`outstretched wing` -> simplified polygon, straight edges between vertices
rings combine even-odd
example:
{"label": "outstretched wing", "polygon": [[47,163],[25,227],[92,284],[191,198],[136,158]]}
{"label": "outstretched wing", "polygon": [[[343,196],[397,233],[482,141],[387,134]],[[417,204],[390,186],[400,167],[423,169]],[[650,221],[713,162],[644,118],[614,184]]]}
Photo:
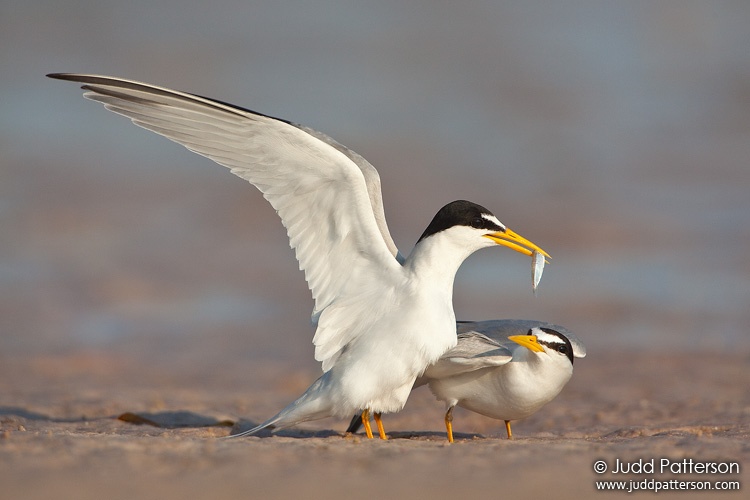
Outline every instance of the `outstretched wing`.
{"label": "outstretched wing", "polygon": [[[128,117],[137,125],[161,135],[228,168],[235,174],[256,186],[281,217],[314,299],[313,321],[317,324],[322,312],[335,303],[345,306],[363,289],[372,290],[373,281],[387,285],[396,273],[401,272],[400,255],[388,232],[383,212],[378,175],[374,168],[360,156],[324,135],[308,128],[215,100],[134,81],[104,76],[77,74],[50,74],[53,78],[83,83],[86,98],[100,102],[109,110]],[[320,325],[315,339],[316,357],[328,370],[341,348],[351,341],[356,332],[333,324]]]}

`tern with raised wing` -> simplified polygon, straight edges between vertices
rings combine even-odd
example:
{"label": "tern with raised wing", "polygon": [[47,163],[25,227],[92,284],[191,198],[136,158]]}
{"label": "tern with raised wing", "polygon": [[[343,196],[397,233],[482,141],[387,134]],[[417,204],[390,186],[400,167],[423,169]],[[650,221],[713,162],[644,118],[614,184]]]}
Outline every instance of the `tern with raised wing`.
{"label": "tern with raised wing", "polygon": [[[303,126],[209,98],[121,78],[85,74],[57,73],[48,77],[82,83],[86,98],[100,102],[109,110],[132,119],[133,123],[163,136],[230,169],[232,173],[256,186],[280,216],[314,299],[313,312],[315,359],[322,363],[323,375],[300,397],[275,416],[243,435],[265,428],[278,429],[329,416],[348,417],[354,412],[373,413],[381,439],[386,439],[380,414],[402,410],[416,378],[457,342],[452,297],[454,277],[460,265],[473,251],[500,244],[530,257],[534,252],[549,255],[536,245],[510,230],[483,206],[463,200],[450,203],[439,210],[406,259],[399,252],[388,231],[383,208],[378,172],[364,158],[324,134]],[[368,418],[364,418],[368,437],[373,437]]]}

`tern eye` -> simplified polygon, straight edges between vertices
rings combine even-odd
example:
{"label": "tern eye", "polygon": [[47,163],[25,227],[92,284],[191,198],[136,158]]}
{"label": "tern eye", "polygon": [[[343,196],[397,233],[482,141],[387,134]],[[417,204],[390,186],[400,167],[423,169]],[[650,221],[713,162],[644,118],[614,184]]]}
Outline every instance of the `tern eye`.
{"label": "tern eye", "polygon": [[478,229],[484,228],[485,224],[485,220],[480,217],[474,217],[471,221],[471,227]]}
{"label": "tern eye", "polygon": [[556,346],[556,351],[562,354],[563,354],[567,355],[568,351],[567,345],[561,345],[557,347]]}

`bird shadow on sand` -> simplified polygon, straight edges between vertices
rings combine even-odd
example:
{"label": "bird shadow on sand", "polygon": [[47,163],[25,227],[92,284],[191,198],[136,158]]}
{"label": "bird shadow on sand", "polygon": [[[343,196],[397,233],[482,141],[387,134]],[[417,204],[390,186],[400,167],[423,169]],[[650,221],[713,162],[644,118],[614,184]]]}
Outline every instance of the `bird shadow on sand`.
{"label": "bird shadow on sand", "polygon": [[[253,437],[264,438],[280,437],[301,439],[310,438],[322,438],[339,437],[347,439],[367,439],[364,432],[351,433],[347,432],[339,432],[332,430],[308,430],[296,428],[289,428],[274,432],[268,429],[264,429],[252,435]],[[421,440],[432,441],[448,441],[445,432],[435,431],[397,431],[386,433],[389,439]],[[239,420],[232,428],[228,437],[232,437],[253,428],[259,424],[246,420]],[[468,434],[454,433],[456,439],[464,440],[481,439],[486,437],[479,434]],[[377,433],[375,438],[377,441]]]}
{"label": "bird shadow on sand", "polygon": [[66,418],[56,417],[33,411],[21,407],[5,406],[0,408],[0,418],[7,420],[17,419],[29,421],[64,423],[74,423],[103,420],[110,420],[114,419],[136,425],[147,425],[162,428],[194,428],[218,426],[223,427],[232,427],[236,423],[230,420],[223,420],[187,411],[139,412],[127,412],[117,415],[90,418],[85,416]]}
{"label": "bird shadow on sand", "polygon": [[[152,427],[168,429],[179,429],[217,427],[231,428],[227,437],[232,437],[257,426],[257,422],[241,419],[237,422],[227,419],[221,419],[184,410],[153,412],[127,412],[116,415],[94,418],[83,416],[71,418],[56,417],[19,407],[9,406],[0,406],[0,420],[19,420],[62,423],[75,423],[105,420],[115,420],[137,426],[144,425]],[[311,430],[296,428],[288,428],[275,432],[265,428],[252,436],[262,438],[278,437],[300,439],[318,438],[367,439],[364,432],[350,433],[331,430]],[[405,440],[446,441],[446,433],[437,431],[397,431],[388,433],[389,439]],[[455,433],[456,440],[482,439],[486,437],[479,434],[467,434]]]}
{"label": "bird shadow on sand", "polygon": [[137,425],[149,425],[154,427],[167,428],[189,428],[212,427],[216,426],[221,427],[232,427],[236,423],[227,419],[218,419],[214,417],[207,416],[188,411],[163,411],[161,412],[126,412],[116,417],[118,420]]}
{"label": "bird shadow on sand", "polygon": [[16,418],[29,421],[44,421],[62,423],[69,423],[82,422],[88,420],[93,420],[85,417],[67,418],[62,418],[54,417],[41,413],[29,410],[24,408],[11,406],[2,406],[0,409],[0,416],[3,420]]}
{"label": "bird shadow on sand", "polygon": [[[275,432],[270,429],[264,429],[252,434],[253,437],[264,438],[278,437],[299,438],[318,438],[343,437],[347,434],[343,432],[337,432],[333,430],[308,430],[296,428],[283,429]],[[243,419],[241,419],[233,426],[228,437],[233,437],[256,427],[259,423]]]}

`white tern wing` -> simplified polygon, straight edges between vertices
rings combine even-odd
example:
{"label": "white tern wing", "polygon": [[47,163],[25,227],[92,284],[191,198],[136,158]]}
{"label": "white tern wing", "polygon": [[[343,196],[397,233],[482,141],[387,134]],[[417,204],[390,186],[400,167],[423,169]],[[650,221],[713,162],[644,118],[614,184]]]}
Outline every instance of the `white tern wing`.
{"label": "white tern wing", "polygon": [[[371,290],[382,282],[384,289],[395,274],[401,272],[401,257],[388,232],[383,211],[379,177],[376,170],[360,156],[324,135],[311,129],[215,100],[138,82],[112,77],[77,74],[54,74],[49,77],[83,83],[86,98],[103,103],[107,109],[130,118],[135,124],[161,135],[228,168],[235,174],[256,186],[281,217],[314,299],[313,322],[317,324],[321,312],[338,301],[344,308],[362,289]],[[357,332],[329,323],[315,339],[316,357],[328,370],[340,350],[329,345],[345,346]]]}

